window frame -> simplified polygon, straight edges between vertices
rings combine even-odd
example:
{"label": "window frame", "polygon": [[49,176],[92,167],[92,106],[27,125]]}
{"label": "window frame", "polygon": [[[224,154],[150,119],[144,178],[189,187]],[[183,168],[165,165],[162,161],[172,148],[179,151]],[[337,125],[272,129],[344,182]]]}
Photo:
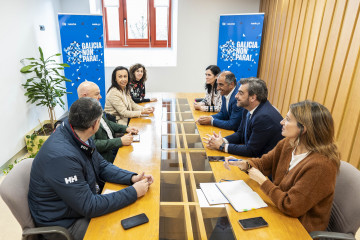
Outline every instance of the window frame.
{"label": "window frame", "polygon": [[[120,40],[109,40],[107,32],[108,31],[107,16],[107,9],[104,4],[104,0],[102,0],[103,20],[104,24],[105,46],[108,48],[137,48],[135,47],[152,48],[154,47],[159,48],[171,48],[171,33],[172,5],[171,0],[169,0],[169,4],[168,32],[168,41],[164,40],[156,40],[156,9],[154,6],[154,0],[148,0],[148,25],[150,29],[148,27],[148,39],[128,39],[128,23],[126,20],[126,30],[124,27],[124,20],[127,19],[126,0],[119,0],[119,9],[118,7],[119,15],[119,28]],[[126,38],[126,45],[125,45],[125,36]]]}

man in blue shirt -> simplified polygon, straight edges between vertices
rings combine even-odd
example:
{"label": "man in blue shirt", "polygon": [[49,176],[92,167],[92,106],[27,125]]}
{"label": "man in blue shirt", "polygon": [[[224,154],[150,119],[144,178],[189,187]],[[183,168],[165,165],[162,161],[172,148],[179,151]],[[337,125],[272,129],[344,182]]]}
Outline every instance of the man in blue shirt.
{"label": "man in blue shirt", "polygon": [[207,142],[207,147],[211,149],[216,149],[227,152],[231,154],[249,157],[259,157],[273,149],[276,145],[283,137],[281,133],[282,126],[279,122],[283,119],[278,110],[273,107],[267,99],[268,91],[265,82],[258,78],[251,77],[240,80],[241,85],[236,95],[237,105],[246,109],[242,114],[242,121],[239,128],[235,133],[224,138],[222,138],[221,133],[217,134],[209,135],[205,138]]}
{"label": "man in blue shirt", "polygon": [[224,129],[236,131],[240,125],[243,109],[242,107],[238,107],[235,97],[238,89],[236,79],[234,74],[229,71],[225,71],[220,74],[217,79],[217,89],[222,96],[222,104],[220,112],[214,115],[210,116],[201,116],[196,122],[202,125],[212,125]]}

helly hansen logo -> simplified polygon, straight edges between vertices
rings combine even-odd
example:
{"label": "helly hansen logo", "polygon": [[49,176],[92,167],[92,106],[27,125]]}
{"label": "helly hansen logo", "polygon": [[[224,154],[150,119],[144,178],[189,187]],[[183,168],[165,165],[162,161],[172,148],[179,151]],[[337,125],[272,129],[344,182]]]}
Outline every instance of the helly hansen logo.
{"label": "helly hansen logo", "polygon": [[63,178],[65,179],[65,183],[67,184],[75,182],[78,180],[76,175],[72,176],[74,177]]}
{"label": "helly hansen logo", "polygon": [[88,150],[88,147],[87,147],[83,145],[79,146],[83,149]]}

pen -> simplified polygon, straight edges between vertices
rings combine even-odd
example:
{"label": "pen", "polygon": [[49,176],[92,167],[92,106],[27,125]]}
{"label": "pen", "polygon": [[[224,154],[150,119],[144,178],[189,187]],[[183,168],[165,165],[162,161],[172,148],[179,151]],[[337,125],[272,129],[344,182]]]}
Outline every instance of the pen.
{"label": "pen", "polygon": [[[227,161],[244,161],[241,159],[230,159]],[[225,162],[225,160],[218,160],[221,161]]]}

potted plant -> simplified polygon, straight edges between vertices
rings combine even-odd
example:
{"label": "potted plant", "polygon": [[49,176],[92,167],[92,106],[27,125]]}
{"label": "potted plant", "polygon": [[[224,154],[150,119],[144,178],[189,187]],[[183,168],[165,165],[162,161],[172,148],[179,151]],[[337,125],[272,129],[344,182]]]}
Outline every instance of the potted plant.
{"label": "potted plant", "polygon": [[[65,67],[69,67],[69,65],[65,63],[58,63],[53,58],[61,56],[60,52],[45,59],[41,47],[38,48],[40,56],[39,58],[25,58],[20,61],[26,65],[21,68],[20,72],[26,74],[30,74],[30,77],[26,80],[26,84],[22,84],[26,91],[25,94],[28,98],[27,102],[36,103],[37,106],[47,106],[50,121],[49,122],[50,127],[41,124],[42,130],[35,132],[31,131],[25,138],[28,150],[34,148],[34,145],[38,146],[38,143],[34,142],[35,138],[45,132],[48,134],[53,131],[56,118],[54,109],[58,105],[65,109],[64,101],[61,98],[66,94],[71,93],[66,91],[66,87],[64,86],[64,82],[71,82],[71,80],[67,79],[64,75],[60,73]],[[37,149],[34,151],[28,151],[34,153],[35,153]],[[32,145],[29,148],[28,142]]]}

